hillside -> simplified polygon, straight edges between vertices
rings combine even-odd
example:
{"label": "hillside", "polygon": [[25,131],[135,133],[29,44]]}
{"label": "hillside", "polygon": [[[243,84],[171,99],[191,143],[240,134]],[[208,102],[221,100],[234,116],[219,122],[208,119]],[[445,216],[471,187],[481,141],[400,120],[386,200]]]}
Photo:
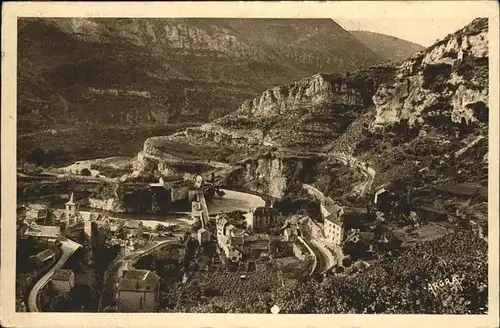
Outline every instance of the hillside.
{"label": "hillside", "polygon": [[[258,97],[243,103],[237,111],[179,135],[147,141],[144,149],[146,154],[157,148],[167,154],[187,147],[176,147],[176,139],[186,143],[204,145],[204,149],[224,149],[224,153],[212,152],[212,156],[236,161],[246,157],[254,158],[273,149],[274,155],[265,155],[259,165],[259,183],[264,183],[270,175],[283,182],[282,172],[291,166],[279,159],[285,154],[316,153],[343,153],[368,163],[376,172],[373,188],[392,181],[405,181],[408,187],[423,190],[449,183],[467,183],[483,186],[487,180],[487,165],[488,83],[487,20],[477,19],[467,26],[399,64],[380,65],[347,73],[317,74],[293,83],[266,90]],[[338,195],[329,185],[327,177],[333,173],[309,166],[308,180],[316,178],[326,183],[322,187],[331,190],[333,197]],[[281,186],[276,194],[283,194],[286,185],[279,181]],[[257,177],[247,172],[249,182]],[[202,153],[198,151],[199,160],[203,159]],[[248,164],[246,170],[253,170]],[[285,180],[294,180],[289,176]]]}
{"label": "hillside", "polygon": [[190,121],[205,121],[232,111],[243,101],[256,95],[271,86],[287,83],[320,72],[342,72],[371,65],[380,61],[377,55],[360,43],[332,20],[280,19],[274,20],[254,19],[112,19],[75,18],[71,19],[22,19],[19,24],[18,99],[19,129],[23,132],[43,128],[57,129],[61,126],[70,124],[127,125],[149,125]]}
{"label": "hillside", "polygon": [[[18,104],[19,158],[24,159],[36,146],[55,154],[56,162],[63,161],[62,157],[76,159],[91,156],[103,156],[102,152],[92,152],[93,146],[101,144],[103,139],[96,139],[100,132],[112,135],[131,128],[139,132],[136,140],[128,135],[129,143],[109,147],[108,155],[136,153],[139,144],[154,131],[164,129],[165,125],[193,122],[206,122],[234,111],[243,102],[256,96],[267,88],[288,83],[321,72],[344,72],[373,65],[382,60],[331,19],[147,19],[75,18],[38,19],[19,19],[18,48]],[[57,153],[70,153],[69,157],[65,155],[58,159]]]}
{"label": "hillside", "polygon": [[411,56],[411,55],[424,49],[424,47],[418,44],[384,34],[367,31],[356,30],[354,31],[349,31],[349,33],[366,46],[377,54],[381,58],[383,58],[389,61],[401,61]]}

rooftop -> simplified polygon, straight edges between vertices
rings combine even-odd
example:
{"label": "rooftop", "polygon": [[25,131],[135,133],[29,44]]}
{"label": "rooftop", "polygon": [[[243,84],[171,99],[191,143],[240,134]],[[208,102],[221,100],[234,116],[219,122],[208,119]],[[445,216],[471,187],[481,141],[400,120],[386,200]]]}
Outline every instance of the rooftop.
{"label": "rooftop", "polygon": [[344,219],[343,221],[342,216],[338,216],[337,214],[331,214],[327,216],[326,215],[325,219],[331,222],[340,226],[343,226],[344,224]]}
{"label": "rooftop", "polygon": [[228,244],[229,239],[227,239],[229,238],[223,235],[219,235],[218,238],[219,241],[224,244]]}
{"label": "rooftop", "polygon": [[49,248],[37,254],[36,257],[39,261],[43,262],[55,256],[55,252],[51,249]]}
{"label": "rooftop", "polygon": [[270,207],[264,207],[260,206],[262,207],[257,207],[253,212],[254,216],[264,216],[277,215],[278,213],[274,208]]}
{"label": "rooftop", "polygon": [[240,236],[236,236],[238,237],[231,237],[231,244],[234,245],[244,245],[244,238]]}
{"label": "rooftop", "polygon": [[338,215],[337,214],[337,213],[341,213],[343,211],[343,207],[339,206],[339,205],[332,201],[327,201],[325,204],[325,206],[330,214]]}
{"label": "rooftop", "polygon": [[125,227],[128,228],[136,229],[140,227],[142,225],[142,221],[128,220],[127,220],[125,224]]}
{"label": "rooftop", "polygon": [[375,238],[375,234],[372,232],[360,232],[359,234],[360,240],[367,242],[372,242]]}
{"label": "rooftop", "polygon": [[58,280],[67,281],[73,273],[73,271],[71,270],[64,269],[60,269],[55,271],[53,276],[52,279],[53,280]]}
{"label": "rooftop", "polygon": [[227,220],[226,216],[220,216],[217,220],[217,226],[222,227],[226,224],[228,223],[228,218]]}
{"label": "rooftop", "polygon": [[64,205],[75,205],[74,199],[74,195],[75,194],[71,193],[69,201]]}
{"label": "rooftop", "polygon": [[29,209],[38,210],[47,210],[47,205],[42,204],[30,203],[28,206]]}
{"label": "rooftop", "polygon": [[41,237],[50,238],[56,238],[61,235],[60,227],[56,226],[49,226],[35,225],[31,225],[25,232],[25,236]]}
{"label": "rooftop", "polygon": [[160,277],[153,272],[146,270],[141,270],[134,269],[130,270],[125,270],[122,276],[119,280],[119,284],[118,289],[122,291],[152,291],[156,289],[160,281]]}

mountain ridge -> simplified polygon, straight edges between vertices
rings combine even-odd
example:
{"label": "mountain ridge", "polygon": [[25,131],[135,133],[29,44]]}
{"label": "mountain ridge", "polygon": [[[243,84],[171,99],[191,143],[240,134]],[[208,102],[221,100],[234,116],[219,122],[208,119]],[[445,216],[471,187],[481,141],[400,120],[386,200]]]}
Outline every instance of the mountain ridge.
{"label": "mountain ridge", "polygon": [[425,47],[419,44],[393,36],[386,34],[363,30],[351,30],[347,31],[366,46],[371,49],[381,57],[391,61],[402,61],[414,54],[425,49]]}
{"label": "mountain ridge", "polygon": [[[132,19],[75,18],[71,19],[28,20],[20,23],[19,69],[22,83],[26,80],[38,91],[53,88],[52,93],[68,100],[68,109],[86,107],[87,121],[95,114],[89,109],[89,99],[116,112],[107,120],[100,116],[100,122],[121,120],[125,123],[137,122],[144,124],[178,121],[187,115],[207,120],[211,111],[228,112],[236,108],[240,98],[263,91],[267,87],[281,84],[322,71],[345,71],[358,67],[369,66],[379,61],[377,56],[331,20],[195,19]],[[94,94],[89,95],[88,88],[107,90],[121,89],[125,90],[147,91],[153,96],[159,92],[159,86],[166,88],[163,96],[153,97],[154,101],[133,99],[130,105],[120,99],[102,99]],[[136,106],[148,108],[154,120],[144,119],[131,108],[131,115],[115,108],[121,104],[124,109]],[[24,88],[20,88],[20,112],[30,114],[29,107],[37,107],[30,103],[22,102]],[[324,41],[336,34],[336,39],[326,47]],[[357,55],[348,56],[337,48],[350,50]],[[310,50],[310,45],[321,42],[323,46]],[[317,40],[313,41],[306,35],[313,32]],[[228,102],[228,92],[237,99]],[[37,108],[30,112],[36,114],[44,109]],[[174,81],[175,87],[164,83]],[[31,80],[33,69],[37,73]],[[35,85],[42,82],[46,87]],[[292,45],[290,40],[298,41]],[[111,94],[105,91],[101,94]]]}

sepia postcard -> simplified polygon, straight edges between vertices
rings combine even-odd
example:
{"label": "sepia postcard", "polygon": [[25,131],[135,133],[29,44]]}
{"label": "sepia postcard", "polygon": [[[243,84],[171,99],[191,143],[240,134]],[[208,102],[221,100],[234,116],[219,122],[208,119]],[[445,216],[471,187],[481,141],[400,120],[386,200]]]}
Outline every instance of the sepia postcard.
{"label": "sepia postcard", "polygon": [[74,2],[7,2],[2,7],[1,232],[1,325],[8,327],[402,327],[499,327],[499,209],[498,205],[499,129],[499,6],[495,1],[335,2]]}

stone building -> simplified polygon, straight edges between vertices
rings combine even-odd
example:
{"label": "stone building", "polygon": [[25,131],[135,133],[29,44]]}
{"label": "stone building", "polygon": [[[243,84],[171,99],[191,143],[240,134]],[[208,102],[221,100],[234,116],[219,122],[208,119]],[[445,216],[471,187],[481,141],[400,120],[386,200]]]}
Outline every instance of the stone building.
{"label": "stone building", "polygon": [[191,217],[196,220],[198,220],[196,219],[202,220],[202,215],[203,211],[201,202],[196,200],[191,202],[192,207],[191,208]]}
{"label": "stone building", "polygon": [[52,275],[51,284],[52,288],[56,291],[60,293],[69,293],[72,288],[74,287],[75,283],[75,276],[73,271],[71,270],[64,269],[60,269],[55,271],[53,277]]}
{"label": "stone building", "polygon": [[53,264],[56,260],[56,253],[53,249],[49,248],[41,252],[36,255],[34,255],[30,256],[30,261],[37,267],[49,266]]}
{"label": "stone building", "polygon": [[48,226],[38,225],[33,222],[26,230],[23,236],[37,239],[40,242],[47,242],[52,243],[57,241],[61,236],[61,232],[60,227],[56,226]]}
{"label": "stone building", "polygon": [[332,213],[325,217],[324,222],[324,232],[327,239],[332,241],[339,246],[343,242],[344,236],[344,221],[341,209],[339,208],[336,212]]}
{"label": "stone building", "polygon": [[277,227],[282,225],[284,220],[282,216],[272,207],[259,207],[250,210],[246,217],[247,229],[253,232],[259,232],[264,231],[272,227]]}
{"label": "stone building", "polygon": [[219,247],[223,250],[226,257],[227,258],[233,262],[240,262],[243,256],[243,251],[237,246],[233,244],[231,244],[231,239],[223,235],[218,235],[217,239]]}
{"label": "stone building", "polygon": [[132,270],[124,270],[122,276],[119,278],[117,292],[118,308],[120,312],[153,312],[158,309],[160,292],[160,282],[161,278],[153,272],[145,270],[130,269]]}
{"label": "stone building", "polygon": [[65,220],[64,220],[67,225],[72,225],[72,224],[76,223],[78,216],[78,212],[79,208],[78,204],[74,201],[74,195],[72,192],[69,200],[65,205]]}
{"label": "stone building", "polygon": [[216,224],[217,232],[217,236],[221,235],[225,235],[226,226],[229,225],[229,220],[228,216],[224,214],[221,214],[216,217]]}
{"label": "stone building", "polygon": [[199,229],[197,233],[198,241],[200,244],[200,245],[206,242],[209,242],[211,238],[211,235],[209,231],[205,229],[201,228],[202,229]]}

